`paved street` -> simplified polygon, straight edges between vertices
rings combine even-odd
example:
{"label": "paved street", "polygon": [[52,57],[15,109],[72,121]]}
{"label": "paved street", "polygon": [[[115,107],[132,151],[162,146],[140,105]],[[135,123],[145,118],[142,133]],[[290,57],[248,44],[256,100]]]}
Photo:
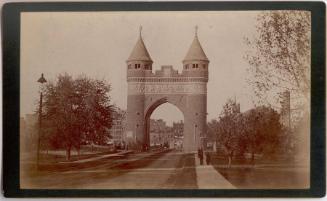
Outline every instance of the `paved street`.
{"label": "paved street", "polygon": [[21,188],[28,188],[53,189],[219,189],[252,188],[306,188],[309,184],[305,168],[284,166],[271,166],[258,165],[254,168],[242,165],[236,165],[229,169],[224,168],[223,165],[201,165],[196,154],[185,154],[180,152],[167,150],[159,150],[147,153],[137,153],[130,154],[122,152],[120,153],[96,155],[94,157],[68,162],[61,162],[46,166],[43,163],[43,167],[40,172],[21,170]]}
{"label": "paved street", "polygon": [[134,154],[126,158],[107,158],[101,159],[101,162],[97,161],[94,166],[87,166],[78,169],[74,168],[75,164],[72,164],[70,169],[62,171],[43,171],[40,173],[32,175],[22,174],[22,188],[26,185],[31,186],[34,188],[46,188],[50,189],[67,188],[78,189],[82,188],[111,189],[127,189],[131,188],[136,189],[141,189],[145,188],[150,189],[160,189],[179,188],[192,189],[197,188],[195,166],[195,159],[194,154],[183,154],[179,152],[175,152],[161,151],[162,152],[148,153],[144,153]]}

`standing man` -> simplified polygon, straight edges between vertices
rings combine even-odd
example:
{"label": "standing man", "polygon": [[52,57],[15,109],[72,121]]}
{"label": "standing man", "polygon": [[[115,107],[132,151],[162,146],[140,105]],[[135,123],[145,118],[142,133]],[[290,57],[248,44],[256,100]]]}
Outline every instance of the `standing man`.
{"label": "standing man", "polygon": [[202,148],[200,148],[200,157],[199,155],[200,161],[200,165],[203,165],[203,157],[204,157]]}
{"label": "standing man", "polygon": [[211,161],[210,154],[209,152],[206,152],[206,164],[209,165],[210,165]]}

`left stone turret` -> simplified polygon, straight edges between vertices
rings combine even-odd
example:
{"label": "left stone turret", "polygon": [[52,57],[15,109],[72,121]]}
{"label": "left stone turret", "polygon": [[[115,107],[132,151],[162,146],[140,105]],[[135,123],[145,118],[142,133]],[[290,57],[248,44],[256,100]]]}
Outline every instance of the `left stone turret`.
{"label": "left stone turret", "polygon": [[145,128],[144,121],[144,112],[145,94],[138,91],[135,87],[139,85],[144,89],[144,79],[147,74],[151,74],[152,70],[152,64],[153,62],[143,40],[141,31],[143,30],[141,26],[138,40],[126,62],[127,62],[127,78],[128,86],[127,109],[127,114],[126,135],[128,143],[130,148],[139,150],[144,149],[145,144],[144,133]]}
{"label": "left stone turret", "polygon": [[137,77],[144,76],[145,71],[152,71],[152,64],[153,62],[147,49],[144,43],[142,36],[142,27],[140,27],[140,29],[139,38],[130,55],[126,62],[127,62],[127,77]]}

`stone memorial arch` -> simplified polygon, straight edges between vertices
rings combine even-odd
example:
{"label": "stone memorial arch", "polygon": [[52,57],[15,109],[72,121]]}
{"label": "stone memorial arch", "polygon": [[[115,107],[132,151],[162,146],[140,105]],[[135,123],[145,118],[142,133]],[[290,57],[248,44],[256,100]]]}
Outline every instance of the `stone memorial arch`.
{"label": "stone memorial arch", "polygon": [[143,41],[140,28],[140,33],[139,38],[127,61],[127,76],[128,88],[127,109],[126,138],[129,144],[133,143],[139,148],[144,148],[150,145],[149,129],[150,125],[150,116],[155,109],[162,104],[166,103],[170,103],[176,106],[183,113],[184,119],[184,129],[183,152],[195,152],[201,145],[201,137],[205,135],[206,131],[207,99],[208,65],[209,61],[204,52],[199,41],[196,29],[194,39],[183,61],[183,71],[180,73],[171,66],[162,66],[160,70],[153,72],[152,67],[153,62],[147,50]]}

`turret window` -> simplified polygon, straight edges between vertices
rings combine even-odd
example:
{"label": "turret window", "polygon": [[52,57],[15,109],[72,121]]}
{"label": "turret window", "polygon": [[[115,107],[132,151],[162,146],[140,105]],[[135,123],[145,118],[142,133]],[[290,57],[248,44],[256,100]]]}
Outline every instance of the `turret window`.
{"label": "turret window", "polygon": [[194,68],[198,68],[198,64],[193,64],[192,68],[193,67]]}
{"label": "turret window", "polygon": [[139,69],[141,66],[141,64],[135,64],[135,69]]}
{"label": "turret window", "polygon": [[147,64],[145,64],[145,70],[151,70],[151,66]]}
{"label": "turret window", "polygon": [[128,69],[131,69],[132,68],[130,63],[128,66]]}
{"label": "turret window", "polygon": [[206,64],[201,65],[203,66],[203,69],[206,69]]}

